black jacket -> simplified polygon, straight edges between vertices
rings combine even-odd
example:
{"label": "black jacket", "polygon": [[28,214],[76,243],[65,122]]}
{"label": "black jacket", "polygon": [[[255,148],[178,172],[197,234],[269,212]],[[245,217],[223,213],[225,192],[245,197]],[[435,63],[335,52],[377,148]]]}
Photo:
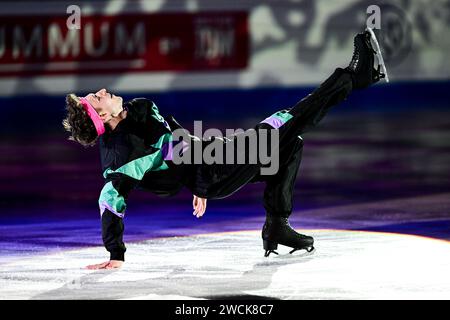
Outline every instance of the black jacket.
{"label": "black jacket", "polygon": [[177,141],[172,141],[172,129],[181,127],[171,115],[166,119],[160,115],[158,108],[153,102],[144,98],[138,98],[124,104],[124,108],[128,110],[126,119],[120,121],[115,129],[100,136],[99,141],[102,169],[105,182],[99,198],[100,213],[102,218],[102,236],[105,247],[110,253],[110,260],[123,260],[126,249],[122,239],[124,227],[123,220],[126,208],[126,202],[130,191],[136,188],[144,189],[152,192],[159,196],[171,196],[177,194],[192,178],[193,171],[191,166],[186,166],[182,164],[174,165],[171,160],[169,144],[176,145]]}

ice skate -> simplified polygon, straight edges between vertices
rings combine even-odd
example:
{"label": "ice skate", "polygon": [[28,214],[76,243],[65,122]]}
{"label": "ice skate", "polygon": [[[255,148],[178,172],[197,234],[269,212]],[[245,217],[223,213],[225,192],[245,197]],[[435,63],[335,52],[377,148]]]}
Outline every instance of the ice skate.
{"label": "ice skate", "polygon": [[353,86],[356,89],[361,89],[367,87],[383,78],[388,82],[389,82],[386,69],[378,42],[372,28],[366,28],[365,32],[357,34],[354,39],[354,50],[351,62],[349,64],[346,69],[352,74]]}
{"label": "ice skate", "polygon": [[314,240],[312,237],[301,234],[295,231],[289,224],[288,218],[280,217],[267,216],[266,221],[263,227],[262,232],[263,245],[265,252],[265,257],[269,257],[270,253],[278,254],[275,250],[277,249],[279,244],[293,248],[290,252],[291,254],[296,251],[304,249],[309,252],[314,250],[313,244]]}

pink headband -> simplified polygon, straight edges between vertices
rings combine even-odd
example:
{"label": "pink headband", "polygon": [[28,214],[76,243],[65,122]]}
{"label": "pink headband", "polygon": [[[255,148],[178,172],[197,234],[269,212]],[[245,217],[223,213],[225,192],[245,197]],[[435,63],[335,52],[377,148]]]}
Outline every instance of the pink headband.
{"label": "pink headband", "polygon": [[97,132],[98,136],[102,135],[105,131],[105,127],[100,117],[96,111],[93,107],[85,97],[79,97],[80,101],[87,113],[90,118],[93,122]]}

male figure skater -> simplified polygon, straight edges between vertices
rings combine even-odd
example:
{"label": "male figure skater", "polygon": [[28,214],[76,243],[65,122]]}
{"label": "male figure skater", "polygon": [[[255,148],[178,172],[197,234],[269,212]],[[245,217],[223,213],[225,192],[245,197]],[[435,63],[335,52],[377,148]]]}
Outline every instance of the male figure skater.
{"label": "male figure skater", "polygon": [[[121,97],[113,95],[104,89],[81,98],[71,93],[66,98],[67,117],[63,121],[64,128],[71,133],[70,139],[89,147],[99,141],[105,183],[99,198],[103,242],[111,258],[104,263],[88,266],[89,269],[105,269],[118,268],[122,266],[126,249],[122,238],[124,229],[123,219],[126,207],[126,201],[130,191],[136,188],[147,190],[161,196],[173,196],[186,186],[193,194],[194,215],[201,217],[205,211],[207,199],[218,199],[227,197],[249,182],[266,182],[263,203],[266,213],[266,220],[262,229],[262,238],[266,256],[275,251],[279,244],[291,247],[293,252],[301,249],[312,250],[314,241],[312,237],[297,233],[290,225],[288,219],[292,211],[294,185],[301,159],[303,145],[301,135],[319,122],[331,107],[346,99],[352,90],[365,88],[387,76],[379,47],[373,31],[367,27],[365,32],[356,35],[354,39],[354,51],[350,64],[345,68],[337,68],[331,76],[309,95],[290,108],[278,111],[256,125],[254,129],[278,130],[279,169],[274,175],[261,175],[261,163],[207,164],[175,164],[173,160],[173,130],[181,127],[173,117],[165,119],[153,102],[143,98],[135,99],[124,104]],[[218,138],[225,145],[233,144],[239,134],[230,137]],[[200,139],[190,136],[197,144]],[[375,70],[375,57],[377,66]]]}

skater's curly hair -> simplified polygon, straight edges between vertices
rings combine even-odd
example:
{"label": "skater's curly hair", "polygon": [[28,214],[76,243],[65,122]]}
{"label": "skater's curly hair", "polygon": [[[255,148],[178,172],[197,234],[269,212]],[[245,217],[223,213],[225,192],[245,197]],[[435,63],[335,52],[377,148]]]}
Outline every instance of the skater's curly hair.
{"label": "skater's curly hair", "polygon": [[71,133],[71,135],[68,139],[72,141],[76,141],[85,147],[94,146],[98,138],[98,135],[94,124],[85,110],[82,105],[79,98],[75,94],[71,93],[66,96],[66,106],[67,116],[62,122],[63,126],[65,130]]}

